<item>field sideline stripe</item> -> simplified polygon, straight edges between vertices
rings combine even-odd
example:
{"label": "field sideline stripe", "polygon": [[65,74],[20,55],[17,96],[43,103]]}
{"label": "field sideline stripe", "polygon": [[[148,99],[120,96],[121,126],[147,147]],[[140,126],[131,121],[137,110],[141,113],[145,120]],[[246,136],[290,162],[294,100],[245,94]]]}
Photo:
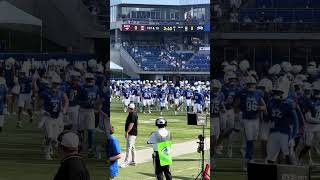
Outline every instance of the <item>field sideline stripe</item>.
{"label": "field sideline stripe", "polygon": [[[190,170],[197,169],[196,167],[190,167],[192,168],[183,169],[176,171],[175,172],[179,173]],[[148,179],[154,179],[154,177],[148,177],[150,178],[145,178]]]}

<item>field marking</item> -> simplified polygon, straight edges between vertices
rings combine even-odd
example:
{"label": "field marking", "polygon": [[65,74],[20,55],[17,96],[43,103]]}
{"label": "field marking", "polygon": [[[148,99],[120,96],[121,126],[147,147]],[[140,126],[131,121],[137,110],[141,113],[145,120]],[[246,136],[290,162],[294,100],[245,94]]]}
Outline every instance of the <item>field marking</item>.
{"label": "field marking", "polygon": [[[195,167],[190,167],[192,168],[182,169],[177,171],[173,171],[176,173],[180,173],[186,171],[192,170],[195,169],[199,169]],[[150,178],[145,178],[148,179],[155,179],[155,177],[148,177]]]}

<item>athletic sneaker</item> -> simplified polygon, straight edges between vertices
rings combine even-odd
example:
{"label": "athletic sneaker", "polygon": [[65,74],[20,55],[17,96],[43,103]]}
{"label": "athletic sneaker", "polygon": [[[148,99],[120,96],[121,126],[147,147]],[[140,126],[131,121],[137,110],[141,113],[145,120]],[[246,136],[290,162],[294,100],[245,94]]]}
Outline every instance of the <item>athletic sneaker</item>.
{"label": "athletic sneaker", "polygon": [[18,121],[16,127],[18,128],[22,128],[22,124],[21,121]]}
{"label": "athletic sneaker", "polygon": [[125,168],[129,166],[128,162],[123,162],[122,166],[121,164],[120,167],[121,168]]}
{"label": "athletic sneaker", "polygon": [[241,148],[240,150],[240,154],[243,159],[245,156],[245,150]]}
{"label": "athletic sneaker", "polygon": [[316,166],[316,165],[311,158],[309,161],[309,166],[312,167]]}
{"label": "athletic sneaker", "polygon": [[93,158],[95,155],[92,149],[88,149],[88,158]]}
{"label": "athletic sneaker", "polygon": [[45,157],[46,160],[52,160],[52,158],[50,154],[51,153],[47,153]]}
{"label": "athletic sneaker", "polygon": [[313,146],[315,153],[316,151],[317,155],[320,155],[320,152],[319,147],[315,146],[314,148]]}
{"label": "athletic sneaker", "polygon": [[128,164],[131,166],[137,166],[137,163],[133,161]]}
{"label": "athletic sneaker", "polygon": [[223,147],[220,145],[216,147],[215,152],[216,154],[221,155],[223,154],[222,149],[223,151]]}
{"label": "athletic sneaker", "polygon": [[243,171],[247,172],[247,167],[248,161],[245,159],[244,158],[242,164],[243,162]]}

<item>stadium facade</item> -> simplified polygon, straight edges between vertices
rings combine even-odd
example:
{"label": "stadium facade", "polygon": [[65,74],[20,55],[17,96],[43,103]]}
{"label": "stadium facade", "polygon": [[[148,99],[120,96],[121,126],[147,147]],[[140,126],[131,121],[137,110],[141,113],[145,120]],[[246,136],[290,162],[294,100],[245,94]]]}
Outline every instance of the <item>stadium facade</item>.
{"label": "stadium facade", "polygon": [[235,60],[239,62],[242,60],[247,59],[256,71],[261,74],[265,74],[269,67],[284,61],[288,61],[292,64],[298,64],[306,67],[309,62],[313,61],[320,62],[320,50],[318,45],[320,38],[320,26],[319,22],[320,14],[320,5],[319,1],[289,0],[283,0],[279,1],[275,0],[248,0],[238,4],[231,4],[231,1],[215,1],[212,7],[213,16],[212,23],[213,21],[211,41],[214,53],[214,60],[212,64],[213,74],[217,76],[222,74],[220,68],[223,61],[231,61]]}
{"label": "stadium facade", "polygon": [[171,1],[167,0],[162,1],[130,0],[115,0],[110,2],[110,25],[111,57],[111,61],[123,67],[125,74],[132,78],[145,79],[154,79],[179,80],[183,79],[192,80],[204,80],[209,77],[210,69],[210,51],[209,44],[210,22],[210,15],[209,0],[175,0]]}

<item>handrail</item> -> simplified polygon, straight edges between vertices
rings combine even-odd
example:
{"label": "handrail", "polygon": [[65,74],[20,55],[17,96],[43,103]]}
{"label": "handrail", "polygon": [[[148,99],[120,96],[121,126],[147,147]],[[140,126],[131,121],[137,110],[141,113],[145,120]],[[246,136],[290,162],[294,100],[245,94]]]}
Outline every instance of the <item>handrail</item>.
{"label": "handrail", "polygon": [[222,32],[226,33],[237,32],[245,32],[243,33],[252,32],[261,33],[266,32],[270,33],[281,32],[291,32],[295,33],[302,32],[320,32],[320,23],[316,22],[312,23],[304,22],[285,22],[281,23],[269,22],[258,22],[246,23],[242,22],[236,23],[220,23],[218,22],[213,24],[212,29],[213,27],[213,32]]}
{"label": "handrail", "polygon": [[127,23],[131,24],[132,22],[139,23],[148,23],[146,24],[160,23],[164,24],[165,23],[174,23],[178,25],[189,24],[197,24],[202,25],[208,23],[210,23],[210,20],[198,21],[200,20],[188,22],[187,20],[169,20],[153,19],[149,19],[133,18],[118,18],[118,21],[122,21],[123,23]]}

